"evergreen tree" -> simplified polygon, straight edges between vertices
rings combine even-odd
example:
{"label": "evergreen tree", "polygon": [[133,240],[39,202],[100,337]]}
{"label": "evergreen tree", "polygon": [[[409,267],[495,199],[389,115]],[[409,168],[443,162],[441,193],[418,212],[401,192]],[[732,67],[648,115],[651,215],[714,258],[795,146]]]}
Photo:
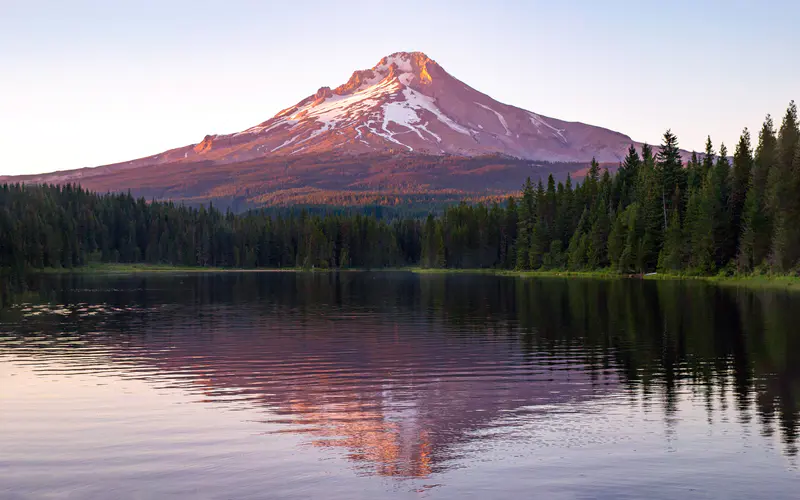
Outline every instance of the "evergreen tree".
{"label": "evergreen tree", "polygon": [[644,225],[640,216],[640,207],[638,203],[631,203],[625,210],[621,216],[623,225],[623,230],[625,237],[625,241],[622,253],[619,259],[618,269],[623,272],[644,272],[646,263],[643,248],[643,241]]}
{"label": "evergreen tree", "polygon": [[679,214],[677,210],[673,210],[664,239],[664,245],[660,253],[659,258],[658,268],[663,271],[677,271],[681,270],[684,260],[684,237]]}
{"label": "evergreen tree", "polygon": [[604,198],[599,198],[591,215],[593,222],[588,235],[586,254],[587,264],[590,269],[595,269],[609,266],[607,245],[610,231],[610,222],[607,207]]}
{"label": "evergreen tree", "polygon": [[518,205],[518,225],[516,247],[517,252],[516,261],[516,267],[519,269],[528,269],[530,264],[530,258],[531,236],[533,231],[535,210],[535,196],[533,186],[529,177],[528,177],[524,186],[522,197]]}
{"label": "evergreen tree", "polygon": [[655,159],[649,146],[643,145],[643,161],[637,191],[637,197],[639,204],[637,211],[637,224],[640,224],[641,235],[637,242],[639,246],[636,250],[636,267],[639,272],[646,272],[656,268],[663,237],[664,221],[664,199],[661,182],[655,166]]}
{"label": "evergreen tree", "polygon": [[570,241],[568,252],[568,265],[571,270],[580,270],[584,268],[586,263],[587,257],[588,243],[589,219],[590,215],[588,209],[584,209],[575,231]]}
{"label": "evergreen tree", "polygon": [[767,115],[759,135],[759,143],[756,149],[750,185],[747,192],[742,223],[740,252],[738,261],[740,269],[749,271],[763,263],[767,257],[771,247],[772,229],[771,218],[767,208],[767,193],[768,181],[777,161],[777,140],[771,116]]}
{"label": "evergreen tree", "polygon": [[635,189],[639,173],[639,168],[641,164],[641,160],[635,146],[631,145],[618,171],[616,179],[621,184],[620,197],[617,203],[622,203],[624,207],[631,203],[636,196]]}
{"label": "evergreen tree", "polygon": [[612,222],[607,245],[609,263],[612,269],[620,270],[620,260],[625,247],[626,232],[625,215],[621,202],[611,217]]}
{"label": "evergreen tree", "polygon": [[800,250],[796,245],[800,238],[800,229],[795,221],[800,208],[800,192],[797,179],[793,175],[793,166],[795,154],[800,133],[798,123],[798,116],[796,104],[792,101],[785,115],[778,135],[777,146],[777,161],[770,180],[771,188],[770,206],[773,220],[773,233],[772,264],[773,268],[779,271],[787,271],[797,263]]}
{"label": "evergreen tree", "polygon": [[690,160],[687,166],[687,189],[690,193],[691,190],[699,189],[702,185],[703,178],[702,167],[696,152],[693,152]]}
{"label": "evergreen tree", "polygon": [[686,233],[689,244],[689,255],[688,264],[691,270],[698,273],[711,273],[715,267],[714,222],[714,215],[719,211],[717,207],[717,197],[713,185],[713,170],[707,173],[702,189],[693,191],[689,198],[687,206]]}
{"label": "evergreen tree", "polygon": [[721,144],[718,158],[711,175],[710,185],[706,194],[715,198],[711,203],[714,208],[713,223],[715,264],[719,267],[723,267],[734,257],[736,249],[735,237],[731,233],[731,221],[729,209],[730,187],[730,165],[727,155],[727,149],[724,144]]}
{"label": "evergreen tree", "polygon": [[682,212],[683,207],[673,203],[672,196],[676,189],[680,192],[685,192],[686,188],[686,176],[683,167],[677,138],[669,129],[664,133],[661,148],[657,156],[657,160],[656,164],[659,183],[661,188],[662,208],[664,222],[663,226],[666,231],[668,224],[668,218],[671,211],[676,210]]}
{"label": "evergreen tree", "polygon": [[710,136],[708,135],[705,147],[703,158],[701,165],[701,183],[705,181],[709,172],[713,169],[716,156]]}
{"label": "evergreen tree", "polygon": [[740,250],[739,236],[741,231],[742,218],[748,190],[750,186],[754,160],[752,152],[750,134],[745,127],[735,150],[731,180],[731,188],[728,208],[730,224],[730,247],[727,253],[730,257],[736,252]]}

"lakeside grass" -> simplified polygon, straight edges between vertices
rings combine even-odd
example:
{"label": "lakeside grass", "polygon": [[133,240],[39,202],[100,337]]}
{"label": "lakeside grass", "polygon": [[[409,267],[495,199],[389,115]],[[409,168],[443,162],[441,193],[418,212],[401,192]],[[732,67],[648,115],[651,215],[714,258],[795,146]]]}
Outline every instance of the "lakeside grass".
{"label": "lakeside grass", "polygon": [[[720,285],[731,286],[793,289],[800,290],[800,276],[779,274],[737,275],[715,275],[709,276],[669,273],[655,273],[643,275],[625,274],[606,269],[586,271],[548,270],[527,271],[494,269],[431,269],[419,267],[373,269],[374,271],[409,272],[420,274],[477,274],[516,277],[529,279],[542,278],[626,279],[689,281],[701,281]],[[246,269],[238,268],[179,266],[164,264],[144,264],[93,263],[83,267],[56,269],[50,268],[38,271],[45,274],[112,274],[123,275],[127,274],[212,273],[253,273],[296,272],[365,271],[366,269],[335,270],[331,269],[269,268]]]}
{"label": "lakeside grass", "polygon": [[654,273],[642,275],[625,274],[606,269],[587,271],[546,270],[528,271],[484,269],[428,269],[415,267],[409,269],[413,272],[420,274],[486,274],[534,279],[539,278],[574,278],[597,279],[635,279],[669,281],[700,281],[719,285],[730,286],[794,289],[800,290],[800,276],[779,274],[739,275],[713,275],[709,276],[671,273]]}

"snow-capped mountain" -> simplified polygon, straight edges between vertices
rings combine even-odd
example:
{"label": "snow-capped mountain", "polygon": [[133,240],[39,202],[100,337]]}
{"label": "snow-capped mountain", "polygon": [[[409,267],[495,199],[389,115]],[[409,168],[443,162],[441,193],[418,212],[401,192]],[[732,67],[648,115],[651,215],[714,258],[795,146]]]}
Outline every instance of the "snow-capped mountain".
{"label": "snow-capped mountain", "polygon": [[354,72],[348,82],[333,89],[325,87],[295,105],[281,111],[269,120],[238,133],[206,136],[200,143],[132,162],[127,165],[206,160],[224,163],[268,157],[331,152],[350,154],[394,151],[471,156],[499,153],[519,158],[550,161],[588,161],[594,156],[600,161],[619,161],[632,141],[630,137],[602,128],[574,122],[565,122],[501,103],[463,83],[449,74],[437,63],[421,52],[399,52],[383,58],[373,68]]}
{"label": "snow-capped mountain", "polygon": [[0,177],[0,181],[43,183],[77,183],[97,191],[128,191],[151,198],[197,201],[224,200],[237,206],[296,203],[359,203],[366,199],[389,203],[431,199],[498,196],[517,191],[527,177],[545,177],[551,172],[563,178],[568,171],[579,175],[592,158],[615,165],[634,141],[626,135],[582,123],[562,121],[499,102],[452,77],[440,65],[421,52],[399,52],[381,59],[373,68],[354,72],[347,82],[333,89],[325,87],[266,121],[241,132],[224,135],[208,135],[200,142],[136,160],[99,167],[13,178]]}

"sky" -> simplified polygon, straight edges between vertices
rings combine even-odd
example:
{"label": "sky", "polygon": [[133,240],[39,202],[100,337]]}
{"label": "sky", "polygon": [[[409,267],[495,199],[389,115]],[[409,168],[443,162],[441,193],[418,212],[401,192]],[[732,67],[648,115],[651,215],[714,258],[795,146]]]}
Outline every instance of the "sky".
{"label": "sky", "polygon": [[555,118],[598,125],[627,134],[636,140],[658,143],[667,127],[677,134],[682,148],[701,151],[707,135],[733,148],[743,128],[749,127],[755,140],[767,112],[779,123],[791,99],[800,99],[800,65],[798,61],[800,4],[797,0],[593,1],[377,1],[319,2],[314,1],[94,0],[0,0],[0,175],[36,173],[101,165],[128,160],[199,142],[207,134],[236,132],[264,121],[324,86],[334,87],[346,81],[354,70],[372,67],[384,56],[397,51],[423,51],[456,78],[500,101]]}

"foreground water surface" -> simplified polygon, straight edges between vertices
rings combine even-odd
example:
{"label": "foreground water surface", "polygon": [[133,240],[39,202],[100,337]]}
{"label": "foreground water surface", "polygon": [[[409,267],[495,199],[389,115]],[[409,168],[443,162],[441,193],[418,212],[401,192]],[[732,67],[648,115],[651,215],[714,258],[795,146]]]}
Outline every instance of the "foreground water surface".
{"label": "foreground water surface", "polygon": [[800,293],[723,288],[701,283],[536,279],[487,276],[349,272],[123,276],[47,276],[36,279],[22,301],[0,310],[0,499],[249,498],[797,498],[800,485],[797,451],[800,386]]}

